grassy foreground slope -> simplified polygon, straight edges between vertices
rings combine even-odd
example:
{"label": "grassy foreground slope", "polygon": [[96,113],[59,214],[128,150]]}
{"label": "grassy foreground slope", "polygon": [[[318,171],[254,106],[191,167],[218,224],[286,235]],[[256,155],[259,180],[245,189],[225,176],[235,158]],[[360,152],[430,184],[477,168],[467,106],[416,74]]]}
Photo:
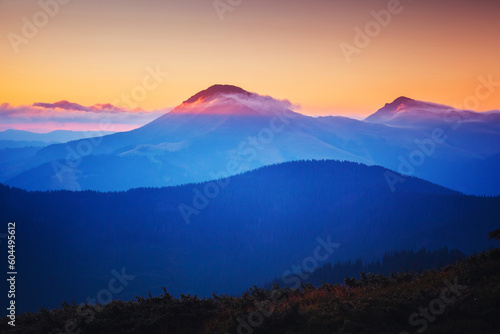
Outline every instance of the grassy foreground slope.
{"label": "grassy foreground slope", "polygon": [[50,311],[43,309],[36,313],[26,313],[17,317],[15,329],[8,325],[9,318],[0,319],[0,332],[5,333],[208,333],[413,333],[498,333],[500,329],[500,249],[494,249],[469,257],[464,261],[437,271],[431,270],[419,275],[408,273],[387,276],[366,274],[358,280],[346,279],[346,284],[340,285],[325,284],[318,289],[308,285],[296,290],[276,288],[265,290],[254,287],[239,297],[217,296],[207,299],[181,295],[180,299],[174,298],[166,292],[160,297],[140,298],[129,302],[115,301],[103,306],[75,305],[63,304],[62,308]]}

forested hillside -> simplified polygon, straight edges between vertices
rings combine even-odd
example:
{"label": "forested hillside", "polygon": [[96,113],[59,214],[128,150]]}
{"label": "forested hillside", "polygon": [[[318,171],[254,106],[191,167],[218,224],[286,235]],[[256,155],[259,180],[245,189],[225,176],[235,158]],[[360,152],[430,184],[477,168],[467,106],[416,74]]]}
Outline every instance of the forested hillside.
{"label": "forested hillside", "polygon": [[497,334],[500,326],[500,249],[496,249],[472,256],[464,262],[438,270],[430,270],[418,275],[409,273],[387,276],[369,276],[343,285],[325,284],[318,288],[308,285],[296,290],[275,286],[270,289],[251,288],[237,297],[215,295],[208,299],[185,295],[175,298],[165,290],[159,297],[139,298],[128,302],[116,301],[103,306],[73,305],[63,303],[62,308],[51,311],[44,309],[38,312],[21,315],[17,320],[17,326],[13,328],[7,325],[8,318],[0,318],[0,331],[7,333],[38,334],[75,332],[98,334],[119,334],[123,333],[142,334],[230,334],[243,333],[266,334],[326,334],[359,333],[381,334],[394,333],[405,334],[419,332],[434,334],[450,333],[461,334],[477,333],[486,334]]}
{"label": "forested hillside", "polygon": [[78,303],[95,296],[113,277],[111,273],[125,268],[125,272],[136,277],[122,292],[113,295],[113,299],[127,299],[152,293],[157,296],[165,286],[171,294],[188,293],[209,296],[213,293],[239,294],[249,286],[266,284],[311,256],[321,241],[338,245],[319,265],[362,258],[364,262],[380,260],[387,250],[418,250],[424,247],[432,251],[445,246],[468,254],[490,246],[483,236],[495,228],[500,220],[500,198],[484,198],[465,196],[415,178],[406,178],[393,193],[385,180],[386,169],[345,162],[327,161],[303,161],[271,166],[223,180],[161,189],[139,189],[116,193],[54,191],[50,192],[31,192],[0,186],[0,221],[16,221],[17,260],[23,274],[18,277],[20,311],[35,310],[41,307],[54,307],[64,300],[74,299]]}

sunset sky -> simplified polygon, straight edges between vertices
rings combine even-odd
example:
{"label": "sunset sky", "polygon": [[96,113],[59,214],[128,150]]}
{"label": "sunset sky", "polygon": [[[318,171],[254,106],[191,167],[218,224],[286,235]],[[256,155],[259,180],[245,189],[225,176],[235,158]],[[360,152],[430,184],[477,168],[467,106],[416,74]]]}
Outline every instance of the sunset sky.
{"label": "sunset sky", "polygon": [[[217,83],[236,85],[253,92],[288,100],[301,106],[303,113],[366,116],[401,95],[417,99],[452,105],[463,104],[465,99],[475,94],[479,76],[489,77],[500,83],[500,19],[500,1],[474,0],[403,0],[388,24],[372,34],[370,43],[347,61],[339,45],[345,43],[355,46],[356,26],[364,30],[367,23],[374,20],[371,11],[387,10],[395,1],[327,0],[244,0],[229,11],[218,13],[212,0],[62,0],[58,10],[49,5],[53,15],[45,23],[39,2],[34,0],[2,0],[0,4],[0,59],[2,78],[0,85],[0,104],[7,103],[14,106],[66,100],[88,106],[100,103],[112,103],[141,84],[151,70],[159,68],[168,75],[152,88],[136,106],[145,110],[154,110],[173,107],[197,92]],[[489,99],[481,100],[477,110],[500,109],[500,86]],[[28,31],[29,36],[23,36],[23,26],[34,21],[39,24],[38,32]],[[27,38],[16,46],[11,41],[20,39],[12,36]],[[57,0],[40,0],[52,5]]]}

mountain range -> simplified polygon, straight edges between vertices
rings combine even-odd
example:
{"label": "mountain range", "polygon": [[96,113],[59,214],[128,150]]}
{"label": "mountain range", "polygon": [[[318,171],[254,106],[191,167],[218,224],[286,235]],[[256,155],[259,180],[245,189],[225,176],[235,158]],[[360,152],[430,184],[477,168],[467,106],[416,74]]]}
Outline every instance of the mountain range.
{"label": "mountain range", "polygon": [[[432,251],[445,246],[468,254],[493,246],[487,240],[487,233],[497,228],[500,220],[500,197],[486,198],[468,196],[410,176],[392,192],[387,185],[385,175],[390,171],[381,167],[348,162],[330,161],[296,161],[265,167],[225,179],[165,188],[143,188],[120,192],[103,193],[92,191],[73,192],[67,191],[31,192],[0,185],[0,221],[16,221],[16,263],[22,272],[16,283],[16,302],[20,311],[35,310],[42,306],[52,308],[64,301],[80,303],[101,294],[118,271],[134,277],[121,292],[113,295],[113,299],[129,300],[137,296],[158,295],[164,286],[171,294],[187,293],[210,297],[213,292],[219,294],[239,294],[250,286],[268,283],[278,276],[285,283],[296,282],[316,261],[316,265],[361,258],[365,261],[380,260],[387,250],[418,250],[424,247]],[[286,272],[290,280],[281,278]]]}
{"label": "mountain range", "polygon": [[[10,148],[28,146],[45,146],[58,143],[63,143],[80,139],[90,138],[98,136],[108,135],[114,133],[111,131],[77,131],[57,130],[46,133],[34,133],[29,131],[8,129],[10,130],[0,131],[0,148]],[[9,146],[7,142],[14,145]]]}
{"label": "mountain range", "polygon": [[339,116],[313,117],[294,112],[291,103],[248,92],[238,87],[227,85],[215,85],[196,94],[165,115],[142,127],[131,131],[108,135],[101,138],[76,140],[65,144],[55,144],[27,154],[24,163],[9,164],[6,160],[0,170],[0,182],[29,190],[55,190],[59,189],[113,191],[142,187],[158,187],[205,181],[220,177],[226,177],[272,164],[303,159],[328,159],[357,162],[369,165],[379,165],[408,176],[415,176],[467,194],[494,196],[500,194],[500,145],[500,113],[494,112],[481,113],[457,109],[447,106],[400,97],[385,106],[364,120],[356,120]]}
{"label": "mountain range", "polygon": [[450,248],[469,254],[492,246],[486,239],[487,233],[497,228],[500,217],[500,197],[475,195],[498,195],[500,188],[499,116],[497,112],[478,113],[402,97],[386,105],[363,121],[342,117],[313,117],[300,114],[290,102],[252,93],[235,86],[215,85],[190,97],[174,109],[148,124],[134,130],[45,146],[0,150],[0,221],[17,221],[16,238],[23,245],[16,250],[16,264],[24,270],[17,280],[19,311],[58,306],[62,300],[82,302],[102,292],[108,282],[121,271],[135,278],[113,299],[125,299],[159,293],[164,286],[172,294],[187,293],[210,297],[211,293],[236,295],[255,284],[265,284],[280,276],[283,283],[296,282],[319,259],[318,246],[324,263],[359,259],[377,262],[387,251]]}

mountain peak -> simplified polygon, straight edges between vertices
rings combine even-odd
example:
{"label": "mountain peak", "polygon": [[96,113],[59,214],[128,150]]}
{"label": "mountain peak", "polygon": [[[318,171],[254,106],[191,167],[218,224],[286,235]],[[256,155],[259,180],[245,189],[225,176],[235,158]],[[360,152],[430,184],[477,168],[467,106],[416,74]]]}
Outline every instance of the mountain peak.
{"label": "mountain peak", "polygon": [[402,104],[400,103],[414,102],[415,100],[404,96],[400,96],[391,103],[385,105]]}
{"label": "mountain peak", "polygon": [[187,104],[196,102],[200,100],[200,99],[204,101],[208,101],[220,95],[244,95],[251,96],[252,94],[237,86],[229,85],[216,84],[198,93],[191,97],[187,100],[182,103]]}
{"label": "mountain peak", "polygon": [[[451,113],[457,112],[455,108],[445,105],[417,100],[416,100],[401,96],[393,101],[392,103],[388,103],[375,113],[365,119],[365,121],[377,123],[385,123],[395,125],[407,125],[424,124],[439,123],[446,119],[445,117]],[[481,117],[480,114],[470,111],[462,111],[462,113],[466,113],[468,118],[476,117]]]}
{"label": "mountain peak", "polygon": [[407,108],[413,106],[417,101],[413,99],[403,96],[399,96],[401,97],[396,98],[393,102],[385,104],[385,106],[379,110],[384,112],[393,114],[405,108]]}
{"label": "mountain peak", "polygon": [[390,103],[386,103],[383,107],[376,112],[365,119],[367,121],[377,122],[389,120],[393,118],[398,113],[418,105],[419,101],[403,96],[400,96]]}

